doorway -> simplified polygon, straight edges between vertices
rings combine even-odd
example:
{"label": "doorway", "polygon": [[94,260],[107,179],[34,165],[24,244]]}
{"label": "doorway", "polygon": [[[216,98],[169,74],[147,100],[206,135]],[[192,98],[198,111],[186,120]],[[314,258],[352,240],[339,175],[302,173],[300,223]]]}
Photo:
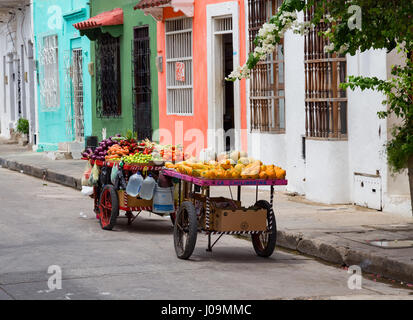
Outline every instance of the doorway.
{"label": "doorway", "polygon": [[153,131],[152,127],[151,80],[150,47],[149,26],[143,26],[134,28],[134,42],[132,47],[133,67],[133,84],[134,106],[134,130],[137,134],[139,140],[147,139],[152,139],[152,135]]}
{"label": "doorway", "polygon": [[223,60],[224,72],[222,80],[223,81],[224,91],[223,125],[225,133],[225,151],[230,151],[235,149],[235,135],[234,128],[235,130],[234,111],[234,83],[231,81],[225,81],[225,77],[232,72],[234,63],[233,62],[233,39],[232,34],[225,34],[222,36],[223,48]]}
{"label": "doorway", "polygon": [[225,77],[233,71],[234,64],[233,20],[232,16],[220,16],[213,18],[213,30],[214,34],[213,49],[214,79],[213,89],[214,99],[213,111],[215,120],[215,150],[222,152],[236,149],[235,120],[235,106],[234,83],[225,80]]}

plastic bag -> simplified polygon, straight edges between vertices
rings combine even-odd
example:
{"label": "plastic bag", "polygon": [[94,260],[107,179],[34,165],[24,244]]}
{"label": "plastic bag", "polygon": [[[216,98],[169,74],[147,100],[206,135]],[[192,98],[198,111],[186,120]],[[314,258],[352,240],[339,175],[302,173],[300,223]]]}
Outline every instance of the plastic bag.
{"label": "plastic bag", "polygon": [[98,165],[95,163],[92,169],[89,182],[93,187],[93,185],[97,185],[99,181],[99,177],[100,171]]}
{"label": "plastic bag", "polygon": [[89,186],[82,186],[82,188],[81,193],[85,196],[89,196],[93,195],[94,191],[94,188]]}
{"label": "plastic bag", "polygon": [[111,176],[111,181],[113,185],[116,185],[116,181],[118,176],[118,173],[119,169],[118,164],[115,164],[112,169]]}
{"label": "plastic bag", "polygon": [[85,167],[84,171],[82,175],[81,182],[82,186],[91,186],[89,182],[89,180],[91,175],[92,167],[89,161],[88,161]]}

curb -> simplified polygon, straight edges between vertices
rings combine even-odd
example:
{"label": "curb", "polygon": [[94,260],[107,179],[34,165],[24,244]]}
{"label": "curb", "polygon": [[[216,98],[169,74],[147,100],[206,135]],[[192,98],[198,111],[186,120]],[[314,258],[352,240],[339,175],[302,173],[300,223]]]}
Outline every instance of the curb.
{"label": "curb", "polygon": [[81,179],[77,179],[73,177],[58,173],[45,169],[40,168],[29,165],[22,164],[15,161],[9,160],[0,157],[0,167],[15,171],[51,182],[73,188],[77,190],[81,190]]}
{"label": "curb", "polygon": [[277,231],[277,246],[287,249],[296,251],[306,255],[314,257],[327,262],[342,266],[348,266],[357,265],[361,267],[362,271],[369,273],[378,274],[386,278],[402,281],[409,283],[413,283],[413,264],[409,264],[372,253],[358,251],[348,248],[321,241],[317,239],[306,239],[302,233],[291,233],[283,231]]}

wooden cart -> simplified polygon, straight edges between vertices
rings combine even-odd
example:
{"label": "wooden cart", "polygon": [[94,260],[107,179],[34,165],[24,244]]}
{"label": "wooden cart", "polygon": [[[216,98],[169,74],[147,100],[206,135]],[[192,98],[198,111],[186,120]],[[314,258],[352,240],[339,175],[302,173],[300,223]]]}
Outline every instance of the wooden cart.
{"label": "wooden cart", "polygon": [[[179,193],[178,207],[174,229],[174,244],[177,257],[181,259],[188,259],[192,254],[195,247],[198,233],[205,233],[208,237],[208,246],[207,251],[212,251],[212,249],[222,236],[227,234],[234,235],[249,234],[252,238],[252,243],[257,255],[264,257],[270,257],[275,249],[277,228],[275,216],[273,211],[274,185],[287,185],[287,180],[262,180],[251,179],[229,180],[197,178],[171,170],[164,169],[162,174],[178,179]],[[256,202],[254,206],[247,208],[241,206],[241,191],[243,186],[256,186]],[[237,186],[237,199],[220,197],[214,198],[210,196],[210,187],[223,187]],[[258,186],[270,186],[270,202],[263,200],[258,200]],[[218,235],[217,239],[212,243],[212,235]]]}
{"label": "wooden cart", "polygon": [[[94,187],[94,192],[92,196],[94,200],[94,210],[103,230],[112,230],[116,224],[118,218],[120,218],[120,211],[124,211],[129,225],[138,217],[140,213],[144,211],[151,212],[155,214],[163,216],[164,215],[154,212],[153,211],[153,204],[152,200],[146,200],[129,196],[126,191],[117,189],[109,182],[100,181],[98,185]],[[137,171],[150,173],[156,177],[164,167],[163,164],[147,163],[145,164],[122,165],[122,168],[126,183],[131,175],[139,172]],[[107,162],[90,160],[91,165],[97,164],[101,169],[106,167],[110,170],[114,167],[114,162]],[[170,215],[173,224],[174,223],[175,217],[175,213],[171,213]]]}

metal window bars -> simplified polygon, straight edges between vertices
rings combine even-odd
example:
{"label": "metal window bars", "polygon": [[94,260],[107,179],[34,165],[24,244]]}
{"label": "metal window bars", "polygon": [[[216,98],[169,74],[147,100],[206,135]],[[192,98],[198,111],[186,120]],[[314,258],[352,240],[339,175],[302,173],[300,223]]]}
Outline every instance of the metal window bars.
{"label": "metal window bars", "polygon": [[120,61],[120,42],[119,38],[112,37],[110,34],[101,34],[96,41],[95,47],[96,57],[96,109],[97,117],[101,118],[108,117],[121,117],[121,79],[120,70],[121,66]]}
{"label": "metal window bars", "polygon": [[84,107],[83,76],[83,62],[82,49],[73,49],[72,52],[72,65],[73,69],[72,78],[72,85],[74,111],[75,129],[75,137],[76,141],[82,142],[84,139]]}
{"label": "metal window bars", "polygon": [[[251,71],[250,90],[251,131],[274,133],[281,133],[285,132],[285,98],[283,40],[276,48],[273,54],[269,56],[267,60],[259,62],[255,68]],[[249,49],[252,53],[255,48],[254,40],[263,24],[268,21],[273,14],[275,14],[278,8],[282,4],[282,0],[248,0],[249,20]]]}
{"label": "metal window bars", "polygon": [[65,98],[66,120],[66,131],[68,136],[73,138],[79,142],[84,142],[84,108],[83,73],[83,52],[81,48],[65,52]]}
{"label": "metal window bars", "polygon": [[58,36],[57,35],[43,36],[39,41],[39,67],[40,98],[42,111],[51,111],[57,109],[60,105],[59,82]]}
{"label": "metal window bars", "polygon": [[[329,138],[338,139],[347,139],[347,101],[346,92],[339,87],[340,83],[345,81],[346,75],[346,57],[335,54],[331,54],[324,51],[325,46],[329,45],[328,40],[318,34],[320,31],[324,31],[331,27],[330,23],[322,22],[305,36],[305,107],[306,117],[305,121],[306,135],[308,137],[325,139]],[[305,13],[305,21],[310,21],[314,11],[314,7]]]}
{"label": "metal window bars", "polygon": [[138,139],[142,140],[147,138],[152,140],[152,104],[151,99],[152,95],[151,84],[151,60],[150,62],[151,57],[149,31],[149,26],[144,26],[135,28],[134,33],[134,39],[132,43],[132,77],[133,89],[134,117],[134,131],[137,132]]}
{"label": "metal window bars", "polygon": [[167,114],[189,115],[193,115],[193,59],[192,36],[192,18],[181,18],[166,21],[166,65],[167,87]]}

